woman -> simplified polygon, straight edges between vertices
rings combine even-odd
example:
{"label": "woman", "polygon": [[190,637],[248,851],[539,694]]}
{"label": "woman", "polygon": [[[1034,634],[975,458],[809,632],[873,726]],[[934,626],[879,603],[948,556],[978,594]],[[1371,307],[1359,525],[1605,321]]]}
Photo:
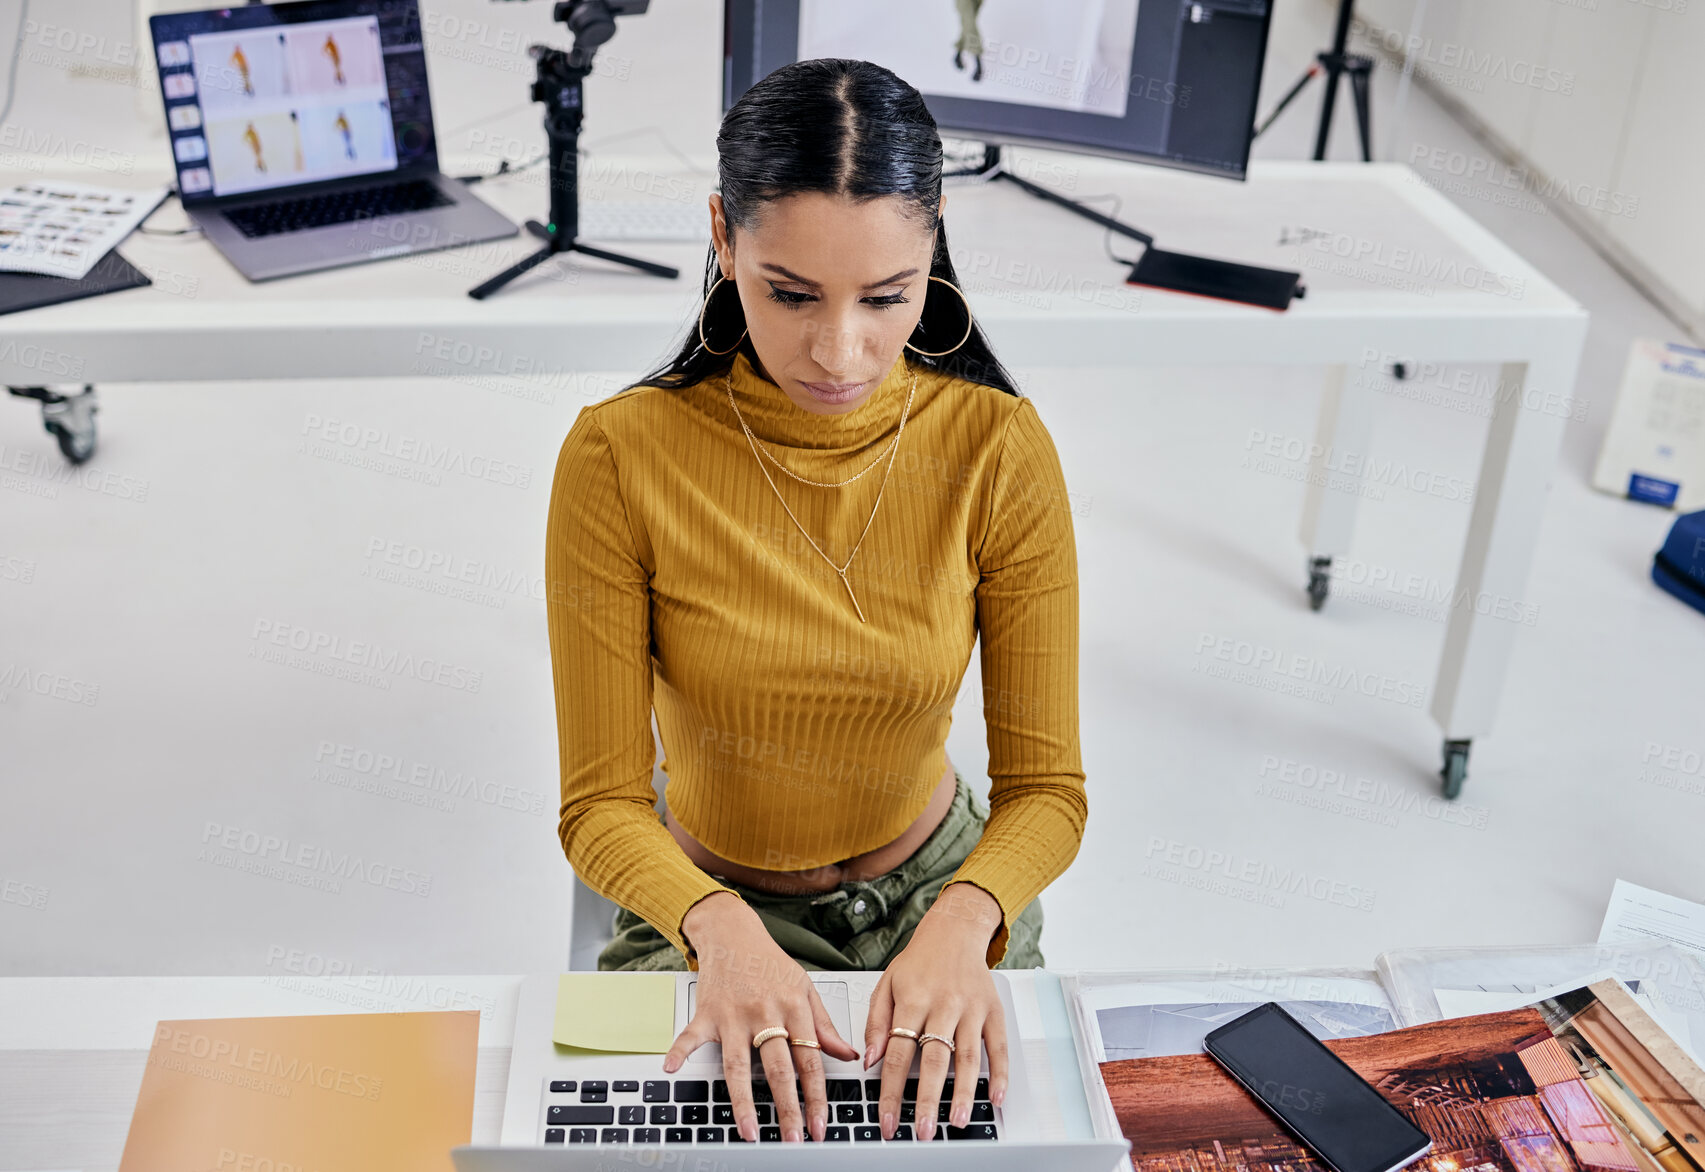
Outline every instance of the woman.
{"label": "woman", "polygon": [[[959,1073],[950,1123],[964,1125],[983,1042],[989,1047],[991,1096],[998,1104],[1007,1084],[1005,1023],[989,967],[1041,966],[1039,894],[1075,857],[1088,813],[1077,733],[1077,587],[1073,531],[1058,456],[1030,401],[1015,390],[959,294],[942,225],[941,138],[917,90],[869,62],[825,59],[784,66],[750,89],[726,114],[718,136],[720,193],[710,196],[713,236],[700,318],[666,366],[579,414],[559,454],[549,509],[546,562],[562,770],[561,843],[577,874],[620,906],[599,969],[691,969],[700,973],[696,1013],[663,1062],[670,1073],[703,1043],[721,1041],[737,1127],[758,1138],[749,1078],[755,1044],[786,1140],[803,1139],[796,1074],[812,1139],[821,1141],[827,1116],[821,1050],[849,1062],[860,1055],[835,1029],[805,969],[883,969],[871,1007],[864,1066],[884,1062],[883,1138],[894,1138],[903,1076],[921,1045],[917,1138],[930,1139],[950,1059]],[[987,812],[946,757],[945,740],[964,668],[979,632],[992,781]],[[661,816],[652,782],[654,706],[670,782]]]}

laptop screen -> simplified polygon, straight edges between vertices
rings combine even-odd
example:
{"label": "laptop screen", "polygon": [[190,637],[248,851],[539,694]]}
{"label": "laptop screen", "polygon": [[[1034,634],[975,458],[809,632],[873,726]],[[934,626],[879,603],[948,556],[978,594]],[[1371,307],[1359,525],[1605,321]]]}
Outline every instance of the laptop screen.
{"label": "laptop screen", "polygon": [[185,204],[437,163],[417,0],[299,0],[151,16],[150,23],[180,195]]}

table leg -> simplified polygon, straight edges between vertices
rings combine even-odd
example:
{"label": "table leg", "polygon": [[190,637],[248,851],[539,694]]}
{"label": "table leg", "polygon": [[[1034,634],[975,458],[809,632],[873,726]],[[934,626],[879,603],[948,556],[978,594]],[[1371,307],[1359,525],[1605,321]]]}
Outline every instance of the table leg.
{"label": "table leg", "polygon": [[1469,741],[1490,731],[1518,629],[1530,623],[1534,612],[1524,599],[1549,487],[1569,413],[1546,408],[1570,402],[1578,363],[1578,345],[1564,355],[1502,365],[1455,588],[1431,708],[1445,736],[1444,788],[1448,797],[1455,797],[1465,775]]}
{"label": "table leg", "polygon": [[1337,364],[1327,369],[1315,439],[1310,452],[1300,536],[1309,553],[1309,596],[1312,608],[1318,610],[1325,601],[1331,558],[1347,552],[1353,534],[1361,490],[1359,479],[1331,470],[1342,465],[1346,454],[1365,455],[1372,429],[1374,391],[1347,376],[1347,367]]}

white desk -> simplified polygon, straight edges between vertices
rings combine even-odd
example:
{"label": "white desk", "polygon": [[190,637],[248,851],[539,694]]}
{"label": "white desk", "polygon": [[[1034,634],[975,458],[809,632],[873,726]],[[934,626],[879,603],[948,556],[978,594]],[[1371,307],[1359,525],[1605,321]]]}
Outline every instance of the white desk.
{"label": "white desk", "polygon": [[[1349,551],[1361,481],[1339,467],[1347,453],[1365,453],[1378,397],[1367,379],[1393,358],[1502,364],[1454,598],[1522,599],[1558,447],[1568,416],[1587,319],[1584,310],[1473,220],[1398,164],[1255,163],[1245,185],[1081,156],[1068,159],[1037,178],[1072,177],[1074,195],[1118,192],[1123,219],[1156,234],[1159,247],[1305,271],[1309,294],[1282,313],[1130,287],[1105,252],[1103,229],[1006,184],[950,184],[946,214],[951,247],[967,295],[1003,362],[1025,367],[1302,363],[1328,368],[1300,534],[1313,559]],[[0,383],[13,384],[434,375],[474,380],[538,373],[555,390],[596,402],[622,384],[615,378],[583,379],[585,371],[638,375],[697,314],[704,246],[623,242],[619,250],[680,267],[682,278],[667,282],[584,257],[555,258],[483,303],[465,291],[534,248],[531,235],[514,239],[250,286],[202,241],[136,236],[123,254],[157,279],[157,286],[0,318]],[[1466,771],[1468,741],[1490,731],[1518,624],[1468,604],[1452,609],[1430,708],[1446,739],[1446,793],[1454,797]],[[545,193],[535,176],[479,185],[475,190],[518,221],[543,211]],[[1115,237],[1115,251],[1132,256],[1137,245]],[[702,173],[690,189],[709,190]]]}
{"label": "white desk", "polygon": [[[81,1172],[105,1172],[118,1167],[157,1021],[199,1018],[466,1009],[481,1011],[471,1143],[499,1143],[521,976],[426,977],[383,975],[316,978],[281,972],[278,976],[224,977],[90,977],[0,978],[0,1169],[77,1169]],[[1058,983],[1043,970],[1008,972],[1019,1020],[1010,1029],[1015,1050],[1021,1047],[1032,1068],[1056,1074],[1051,1089],[1059,1101],[1047,1114],[1066,1138],[1092,1138],[1093,1131]]]}

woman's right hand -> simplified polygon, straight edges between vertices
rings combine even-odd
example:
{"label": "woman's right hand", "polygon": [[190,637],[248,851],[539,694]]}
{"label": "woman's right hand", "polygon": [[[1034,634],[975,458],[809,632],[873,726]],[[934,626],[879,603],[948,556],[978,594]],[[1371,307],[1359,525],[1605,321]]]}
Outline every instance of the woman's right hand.
{"label": "woman's right hand", "polygon": [[[689,1055],[709,1041],[721,1043],[724,1070],[736,1126],[747,1143],[759,1140],[752,1085],[751,1038],[766,1027],[785,1026],[789,1037],[772,1037],[758,1051],[785,1142],[803,1141],[805,1119],[809,1119],[811,1139],[822,1142],[828,1115],[824,1066],[818,1050],[789,1042],[792,1037],[817,1039],[825,1052],[843,1060],[857,1060],[860,1052],[839,1035],[806,970],[775,943],[755,911],[732,893],[715,893],[690,908],[681,925],[699,959],[695,1015],[667,1053],[662,1068],[673,1075]],[[804,1094],[803,1114],[795,1084],[796,1076]]]}

